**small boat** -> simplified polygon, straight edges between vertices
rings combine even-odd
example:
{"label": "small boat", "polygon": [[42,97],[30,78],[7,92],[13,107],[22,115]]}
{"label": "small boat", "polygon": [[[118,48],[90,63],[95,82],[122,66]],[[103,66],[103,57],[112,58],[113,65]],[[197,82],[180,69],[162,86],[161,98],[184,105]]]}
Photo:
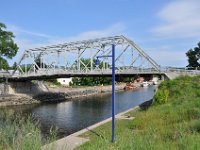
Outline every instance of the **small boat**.
{"label": "small boat", "polygon": [[158,83],[158,81],[153,81],[153,85],[157,85]]}
{"label": "small boat", "polygon": [[141,86],[144,87],[148,87],[149,85],[150,84],[146,81],[142,83]]}
{"label": "small boat", "polygon": [[131,90],[135,89],[135,86],[134,86],[130,84],[129,84],[125,86],[124,89],[125,90]]}

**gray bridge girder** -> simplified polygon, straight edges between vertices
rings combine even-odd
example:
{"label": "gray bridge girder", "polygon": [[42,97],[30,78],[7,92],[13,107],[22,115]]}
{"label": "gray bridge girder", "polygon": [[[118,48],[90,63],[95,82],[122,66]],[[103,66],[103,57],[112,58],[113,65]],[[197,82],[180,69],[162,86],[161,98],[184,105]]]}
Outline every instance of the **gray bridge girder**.
{"label": "gray bridge girder", "polygon": [[[11,75],[6,77],[14,80],[18,80],[23,79],[23,80],[46,78],[64,76],[68,77],[75,76],[110,76],[111,74],[112,66],[111,59],[106,58],[102,58],[102,66],[95,66],[94,60],[97,56],[110,55],[112,45],[114,44],[116,48],[115,51],[116,56],[115,61],[116,71],[116,75],[122,75],[155,74],[165,74],[171,77],[176,76],[169,73],[168,74],[169,70],[164,70],[147,54],[137,45],[132,41],[124,36],[113,36],[115,37],[100,38],[67,43],[54,45],[43,47],[30,49],[26,50],[19,61],[17,65],[17,69]],[[180,70],[175,70],[177,73]],[[171,70],[172,73],[174,70]]]}
{"label": "gray bridge girder", "polygon": [[[106,58],[102,59],[103,63],[103,67],[101,71],[98,71],[98,66],[95,67],[94,60],[97,56],[108,55],[111,53],[111,47],[114,43],[116,47],[116,57],[115,61],[116,67],[116,73],[120,72],[122,74],[142,73],[142,70],[149,69],[160,73],[160,66],[132,41],[127,38],[123,36],[113,36],[115,37],[99,38],[90,40],[86,40],[55,45],[37,48],[31,49],[26,50],[22,56],[17,66],[17,68],[12,74],[11,78],[28,78],[31,76],[38,77],[46,75],[49,76],[57,74],[57,75],[62,74],[71,74],[79,76],[81,74],[91,75],[102,74],[111,74],[111,62]],[[91,62],[86,63],[81,59],[89,59]],[[136,73],[135,70],[131,70],[126,68],[139,68]],[[142,61],[138,62],[140,57]]]}

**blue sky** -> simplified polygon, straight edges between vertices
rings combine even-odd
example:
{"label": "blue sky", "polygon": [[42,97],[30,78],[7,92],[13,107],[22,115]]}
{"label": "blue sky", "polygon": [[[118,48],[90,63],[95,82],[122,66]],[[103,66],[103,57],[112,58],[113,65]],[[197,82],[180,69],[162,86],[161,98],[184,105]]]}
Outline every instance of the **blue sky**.
{"label": "blue sky", "polygon": [[19,52],[15,58],[11,61],[8,61],[12,64],[15,61],[19,61],[20,57],[25,49],[41,46],[85,39],[89,39],[99,37],[104,37],[118,35],[123,35],[127,36],[135,42],[151,56],[156,62],[162,66],[174,66],[183,67],[187,65],[187,59],[184,53],[190,48],[195,47],[200,40],[200,0],[134,0],[55,0],[20,0],[16,1],[12,0],[1,0],[0,21],[6,24],[9,30],[13,31],[16,36],[15,42],[16,41],[20,48]]}

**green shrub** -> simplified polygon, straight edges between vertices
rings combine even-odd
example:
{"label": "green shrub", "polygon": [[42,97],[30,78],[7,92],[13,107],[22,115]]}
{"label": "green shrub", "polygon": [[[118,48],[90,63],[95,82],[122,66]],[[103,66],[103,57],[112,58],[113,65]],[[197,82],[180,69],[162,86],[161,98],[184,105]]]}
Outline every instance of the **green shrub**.
{"label": "green shrub", "polygon": [[56,85],[57,86],[61,86],[61,83],[56,80],[58,79],[47,79],[44,81],[46,81],[50,84]]}
{"label": "green shrub", "polygon": [[192,122],[190,129],[192,132],[196,132],[200,133],[200,120],[196,120]]}
{"label": "green shrub", "polygon": [[169,94],[169,90],[165,89],[159,89],[156,93],[154,97],[155,98],[155,102],[159,104],[163,104],[167,102],[168,100]]}

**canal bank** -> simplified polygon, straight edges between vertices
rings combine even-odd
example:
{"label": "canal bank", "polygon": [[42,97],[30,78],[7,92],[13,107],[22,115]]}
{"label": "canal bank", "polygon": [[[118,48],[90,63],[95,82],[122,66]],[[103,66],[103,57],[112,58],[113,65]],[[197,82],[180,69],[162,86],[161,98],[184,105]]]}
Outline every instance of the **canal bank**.
{"label": "canal bank", "polygon": [[[45,150],[53,149],[56,150],[72,150],[89,141],[91,140],[89,138],[81,137],[84,133],[88,132],[95,133],[94,129],[102,125],[112,121],[112,119],[111,117],[95,124],[85,128],[68,136],[51,143],[43,146],[42,149]],[[115,117],[118,120],[132,120],[135,118],[126,114],[132,111],[135,111],[139,109],[139,106],[135,106],[137,107],[132,108],[120,113],[116,114]]]}
{"label": "canal bank", "polygon": [[[58,138],[62,138],[69,135],[81,130],[96,123],[104,120],[111,117],[111,92],[106,94],[101,94],[85,97],[77,98],[76,100],[60,102],[61,103],[45,103],[34,105],[19,105],[7,107],[6,110],[12,109],[15,113],[22,117],[31,116],[33,120],[37,120],[40,124],[40,129],[44,137],[49,137],[49,132],[52,128],[57,129],[57,134]],[[123,92],[116,92],[116,114],[122,112],[138,105],[152,98],[154,94],[154,90],[157,86],[150,86],[147,88],[143,88],[141,87],[137,89],[129,91]]]}
{"label": "canal bank", "polygon": [[[118,149],[122,150],[127,149],[147,150],[174,149],[185,149],[189,150],[200,149],[200,110],[199,112],[200,104],[199,86],[200,81],[200,77],[190,77],[186,76],[162,83],[157,92],[155,96],[155,105],[144,111],[132,111],[128,113],[130,116],[134,116],[136,118],[133,120],[117,120],[116,127],[116,139],[115,143],[110,143],[111,129],[110,124],[105,124],[94,129],[93,133],[89,132],[81,137],[86,137],[92,140],[84,144],[77,148],[77,150],[91,150],[96,149],[100,150],[109,149]],[[162,100],[164,96],[166,99]]]}
{"label": "canal bank", "polygon": [[[112,117],[111,117],[104,120],[94,124],[81,130],[70,135],[53,142],[49,144],[45,145],[44,145],[42,149],[45,150],[51,149],[58,150],[63,150],[67,149],[68,150],[72,150],[76,148],[85,143],[90,141],[90,138],[85,137],[83,136],[88,134],[86,133],[99,134],[95,132],[94,129],[103,125],[110,122],[110,127],[111,125]],[[132,113],[139,110],[147,110],[153,103],[153,99],[146,101],[139,105],[122,112],[119,113],[115,115],[116,122],[118,120],[132,120],[136,118],[132,116],[130,116],[130,112]],[[99,136],[101,136],[100,134]]]}
{"label": "canal bank", "polygon": [[[7,91],[10,91],[10,93],[4,93],[0,94],[0,107],[11,106],[16,105],[20,105],[35,104],[47,102],[48,103],[55,103],[65,101],[77,100],[77,98],[87,97],[96,95],[101,94],[106,94],[111,93],[112,88],[110,87],[112,86],[102,86],[84,87],[80,88],[78,87],[74,88],[70,87],[50,87],[46,85],[44,85],[40,83],[41,84],[29,84],[28,87],[29,87],[27,91],[26,87],[27,85],[26,86],[22,88],[22,85],[17,88],[13,88],[12,89],[10,85],[5,86],[7,87]],[[123,91],[125,84],[117,84],[116,87],[116,91]],[[37,89],[35,93],[30,89]],[[1,85],[2,89],[3,89],[5,85]]]}
{"label": "canal bank", "polygon": [[[14,113],[15,114],[23,118],[31,115],[31,120],[36,120],[40,125],[40,130],[43,137],[50,137],[51,132],[52,128],[56,130],[58,140],[83,129],[87,127],[102,121],[110,117],[111,115],[111,94],[104,94],[102,95],[96,95],[75,100],[76,101],[67,101],[59,103],[55,103],[47,104],[47,103],[35,105],[22,105],[10,107],[5,108],[7,112],[9,109],[13,109]],[[140,104],[152,98],[154,93],[155,86],[150,86],[147,88],[143,88],[141,87],[137,89],[132,91],[122,92],[116,92],[116,114],[123,112]]]}

